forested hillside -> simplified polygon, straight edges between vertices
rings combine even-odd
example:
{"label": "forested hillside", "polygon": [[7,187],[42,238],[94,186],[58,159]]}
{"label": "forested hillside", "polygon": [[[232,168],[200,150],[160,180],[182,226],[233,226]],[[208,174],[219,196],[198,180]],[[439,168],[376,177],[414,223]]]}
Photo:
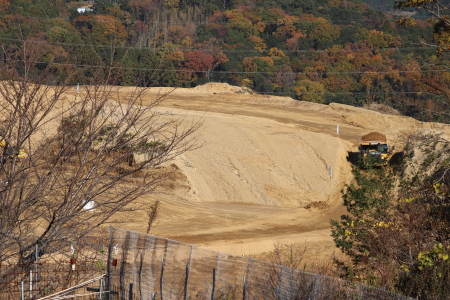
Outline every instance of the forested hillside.
{"label": "forested hillside", "polygon": [[[423,120],[450,122],[448,96],[445,87],[449,85],[450,77],[446,69],[447,57],[436,52],[434,47],[420,45],[420,41],[431,42],[433,26],[420,18],[409,28],[398,24],[393,16],[374,10],[367,3],[344,0],[276,0],[119,0],[87,2],[71,2],[56,0],[0,0],[0,38],[4,60],[20,57],[26,58],[26,51],[40,52],[41,67],[51,65],[54,69],[54,82],[69,80],[73,84],[90,82],[94,72],[105,72],[112,69],[110,84],[150,86],[177,86],[190,87],[210,81],[218,81],[248,87],[258,92],[273,95],[291,96],[295,99],[323,103],[337,102],[358,106],[374,103],[381,103],[394,107],[404,114]],[[24,39],[29,42],[19,47]]]}

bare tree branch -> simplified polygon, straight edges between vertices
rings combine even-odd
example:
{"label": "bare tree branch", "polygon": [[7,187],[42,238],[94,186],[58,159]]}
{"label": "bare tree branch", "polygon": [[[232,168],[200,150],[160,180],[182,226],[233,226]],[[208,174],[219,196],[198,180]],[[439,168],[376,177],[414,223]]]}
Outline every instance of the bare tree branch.
{"label": "bare tree branch", "polygon": [[181,154],[198,146],[197,139],[201,121],[189,121],[186,116],[177,116],[158,107],[167,95],[163,95],[148,105],[143,105],[146,88],[134,88],[121,91],[119,87],[105,84],[114,80],[112,71],[94,79],[92,85],[84,85],[78,93],[69,85],[70,77],[63,82],[57,80],[50,62],[46,67],[37,68],[36,64],[46,52],[42,44],[25,42],[20,49],[13,52],[3,49],[9,58],[0,63],[0,141],[4,141],[0,149],[0,261],[27,262],[33,259],[38,244],[41,254],[55,251],[51,245],[57,241],[76,241],[110,219],[116,212],[128,209],[127,205],[143,195],[157,191],[161,182],[170,171],[160,167],[166,162]]}

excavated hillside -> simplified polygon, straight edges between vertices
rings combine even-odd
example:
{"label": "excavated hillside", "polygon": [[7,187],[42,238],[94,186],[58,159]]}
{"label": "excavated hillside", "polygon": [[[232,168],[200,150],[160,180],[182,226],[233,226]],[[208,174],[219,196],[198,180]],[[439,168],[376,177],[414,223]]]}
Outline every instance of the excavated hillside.
{"label": "excavated hillside", "polygon": [[[338,219],[345,211],[342,205],[341,189],[352,180],[349,152],[356,152],[362,136],[373,131],[383,133],[397,150],[402,149],[405,136],[421,128],[431,128],[449,134],[449,127],[441,124],[425,123],[406,117],[383,114],[374,111],[337,104],[324,105],[298,101],[289,98],[251,94],[248,90],[223,84],[209,84],[191,89],[152,88],[147,97],[149,102],[163,94],[169,93],[161,108],[184,117],[187,123],[194,119],[203,119],[203,128],[200,134],[203,146],[182,155],[168,165],[174,172],[161,193],[140,201],[150,203],[157,199],[161,201],[160,214],[150,233],[234,254],[245,255],[256,255],[273,250],[275,244],[288,244],[295,243],[306,245],[310,255],[320,259],[330,257],[335,250],[330,234],[329,219]],[[117,216],[125,222],[118,226],[145,232],[148,219],[146,213],[138,211]]]}

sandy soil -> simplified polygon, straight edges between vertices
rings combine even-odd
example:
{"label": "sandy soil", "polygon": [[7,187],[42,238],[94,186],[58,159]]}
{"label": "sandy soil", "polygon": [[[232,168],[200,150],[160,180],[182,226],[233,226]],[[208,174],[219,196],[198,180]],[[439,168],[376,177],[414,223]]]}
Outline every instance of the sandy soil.
{"label": "sandy soil", "polygon": [[[449,133],[449,127],[440,124],[424,123],[406,117],[382,114],[373,111],[337,104],[323,105],[293,100],[289,98],[250,94],[245,90],[225,84],[210,84],[192,89],[152,88],[146,99],[151,101],[163,93],[170,92],[162,107],[188,119],[204,119],[201,135],[204,145],[199,149],[184,154],[170,163],[178,170],[165,187],[165,192],[141,200],[150,203],[156,199],[162,201],[160,214],[152,230],[152,234],[233,254],[255,256],[273,250],[276,244],[298,244],[307,246],[309,258],[322,259],[330,258],[336,250],[330,235],[330,219],[338,219],[344,212],[340,192],[344,186],[352,180],[350,164],[347,160],[348,152],[356,151],[361,136],[373,131],[382,132],[400,150],[405,134],[421,128],[434,128]],[[144,232],[148,221],[145,212],[135,212],[120,216],[126,223],[117,226]],[[339,136],[336,129],[339,124]]]}

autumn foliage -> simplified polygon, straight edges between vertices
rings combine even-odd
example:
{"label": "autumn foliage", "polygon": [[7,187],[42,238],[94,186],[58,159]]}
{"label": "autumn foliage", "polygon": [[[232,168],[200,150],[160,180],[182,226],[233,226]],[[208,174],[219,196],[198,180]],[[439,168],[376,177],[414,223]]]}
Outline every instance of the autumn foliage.
{"label": "autumn foliage", "polygon": [[202,73],[206,72],[212,68],[214,60],[213,56],[204,52],[205,51],[197,50],[196,51],[188,52],[186,54],[186,59],[185,66],[188,71],[190,71],[198,73]]}
{"label": "autumn foliage", "polygon": [[[323,103],[337,102],[359,106],[374,103],[381,103],[395,108],[402,113],[427,121],[431,120],[449,122],[450,77],[445,67],[448,63],[446,38],[450,29],[443,23],[435,22],[435,27],[424,21],[410,19],[396,22],[396,17],[372,9],[368,4],[337,0],[314,1],[310,2],[280,0],[274,1],[263,0],[243,1],[133,0],[126,3],[106,0],[97,0],[91,9],[80,13],[74,5],[42,0],[23,7],[18,0],[0,0],[0,33],[3,48],[16,52],[14,41],[25,36],[29,39],[39,37],[41,42],[58,43],[49,45],[56,57],[64,53],[70,64],[100,68],[112,64],[127,71],[117,71],[115,83],[127,84],[171,86],[175,85],[192,86],[210,81],[226,81],[232,84],[244,85],[257,91],[273,95],[289,96],[295,99]],[[92,70],[83,69],[76,82],[89,81]],[[413,1],[399,1],[398,8],[408,8],[421,6]],[[437,48],[417,48],[419,41],[430,44],[436,42]],[[145,80],[136,80],[141,73],[146,73]],[[438,15],[438,20],[445,20],[445,15]],[[431,4],[424,8],[433,9]]]}

